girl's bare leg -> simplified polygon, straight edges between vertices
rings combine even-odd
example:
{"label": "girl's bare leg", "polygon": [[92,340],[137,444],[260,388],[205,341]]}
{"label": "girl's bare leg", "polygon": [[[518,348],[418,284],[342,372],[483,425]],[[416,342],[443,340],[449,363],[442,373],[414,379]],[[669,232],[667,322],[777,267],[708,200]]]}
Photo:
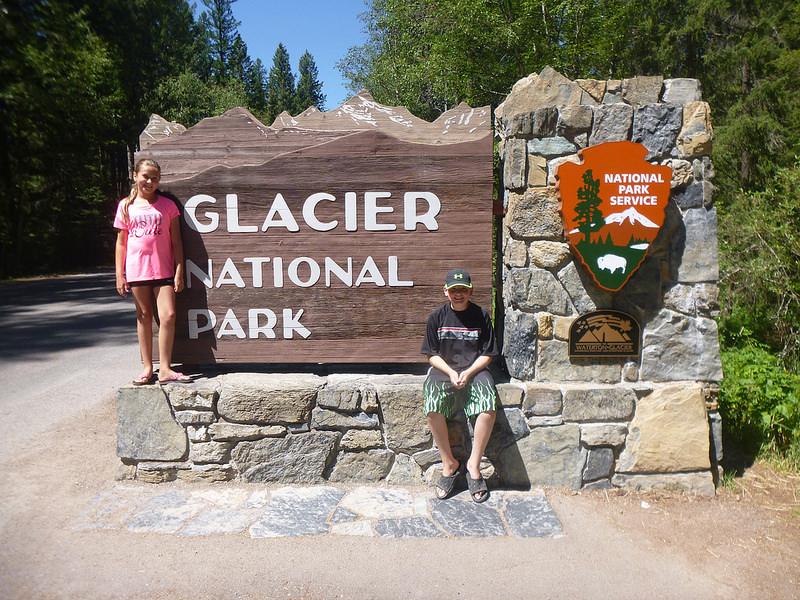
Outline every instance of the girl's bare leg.
{"label": "girl's bare leg", "polygon": [[171,367],[175,331],[176,313],[176,295],[172,286],[167,285],[153,288],[159,317],[159,333],[158,337],[159,351],[159,379],[164,380],[176,373]]}
{"label": "girl's bare leg", "polygon": [[148,377],[152,376],[153,371],[152,348],[153,297],[151,288],[147,286],[133,286],[131,290],[135,303],[137,318],[137,335],[139,343],[141,357],[143,364],[143,375]]}

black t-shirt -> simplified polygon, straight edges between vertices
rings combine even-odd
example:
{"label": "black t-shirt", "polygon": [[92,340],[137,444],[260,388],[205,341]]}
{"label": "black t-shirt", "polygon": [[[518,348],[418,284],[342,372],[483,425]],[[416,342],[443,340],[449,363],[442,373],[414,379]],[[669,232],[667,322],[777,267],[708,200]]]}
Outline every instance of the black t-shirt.
{"label": "black t-shirt", "polygon": [[471,366],[479,356],[498,356],[497,343],[489,314],[479,306],[470,302],[465,311],[454,311],[449,302],[432,311],[427,322],[426,333],[421,350],[422,354],[441,356],[450,367],[459,372]]}

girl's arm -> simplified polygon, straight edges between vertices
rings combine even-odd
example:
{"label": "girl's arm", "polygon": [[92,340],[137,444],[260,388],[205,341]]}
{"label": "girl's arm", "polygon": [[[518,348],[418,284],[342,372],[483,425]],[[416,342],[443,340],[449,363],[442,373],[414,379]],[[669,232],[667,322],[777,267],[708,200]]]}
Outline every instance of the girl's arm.
{"label": "girl's arm", "polygon": [[184,288],[184,253],[181,233],[180,220],[180,216],[176,216],[170,220],[170,232],[174,256],[176,264],[174,281],[175,281],[174,289],[176,293],[181,292]]}
{"label": "girl's arm", "polygon": [[124,270],[126,257],[128,231],[123,229],[119,229],[116,242],[115,251],[116,289],[121,296],[125,297],[129,289],[125,276]]}

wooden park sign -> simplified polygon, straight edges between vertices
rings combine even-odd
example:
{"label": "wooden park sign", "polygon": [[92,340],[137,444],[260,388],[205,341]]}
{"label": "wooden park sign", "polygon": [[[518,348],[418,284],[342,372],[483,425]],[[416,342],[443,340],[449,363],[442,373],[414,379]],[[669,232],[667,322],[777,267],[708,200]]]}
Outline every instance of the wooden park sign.
{"label": "wooden park sign", "polygon": [[668,166],[653,165],[645,160],[648,151],[644,145],[628,141],[602,143],[579,151],[582,160],[581,164],[566,162],[560,165],[556,174],[561,202],[561,213],[570,246],[601,288],[616,292],[626,283],[641,264],[664,222],[666,208],[669,200],[672,169]]}
{"label": "wooden park sign", "polygon": [[463,104],[430,123],[414,117],[406,109],[382,106],[363,91],[336,110],[323,113],[312,108],[293,118],[285,112],[267,127],[244,109],[235,109],[186,129],[155,116],[142,134],[140,157],[154,158],[162,167],[161,189],[182,204],[187,289],[179,295],[174,359],[187,363],[337,363],[418,362],[428,312],[445,301],[442,291],[445,273],[458,266],[472,272],[477,304],[491,306],[492,270],[492,140],[490,107],[471,108]]}

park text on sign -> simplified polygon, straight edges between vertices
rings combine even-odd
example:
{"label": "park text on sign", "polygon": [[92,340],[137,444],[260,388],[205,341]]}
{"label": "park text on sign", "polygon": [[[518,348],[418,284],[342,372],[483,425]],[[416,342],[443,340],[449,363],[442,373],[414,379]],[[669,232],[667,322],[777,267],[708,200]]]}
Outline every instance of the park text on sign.
{"label": "park text on sign", "polygon": [[176,361],[206,364],[215,362],[312,363],[411,362],[423,360],[420,348],[428,313],[445,300],[441,289],[446,272],[457,265],[471,271],[476,284],[476,302],[489,305],[491,292],[492,186],[492,145],[489,108],[475,109],[462,105],[431,123],[417,119],[404,109],[380,106],[364,92],[327,114],[311,109],[298,116],[281,115],[271,127],[264,126],[244,109],[236,109],[177,134],[159,135],[164,121],[155,116],[141,138],[152,137],[138,155],[156,159],[162,167],[161,189],[182,204],[187,289],[177,297],[179,314],[175,348]]}
{"label": "park text on sign", "polygon": [[616,292],[627,282],[645,258],[665,219],[665,210],[669,200],[672,171],[669,166],[654,165],[645,161],[648,151],[642,144],[626,141],[599,144],[578,152],[583,160],[581,164],[567,162],[560,165],[556,174],[561,202],[560,210],[571,249],[580,259],[600,287]]}

